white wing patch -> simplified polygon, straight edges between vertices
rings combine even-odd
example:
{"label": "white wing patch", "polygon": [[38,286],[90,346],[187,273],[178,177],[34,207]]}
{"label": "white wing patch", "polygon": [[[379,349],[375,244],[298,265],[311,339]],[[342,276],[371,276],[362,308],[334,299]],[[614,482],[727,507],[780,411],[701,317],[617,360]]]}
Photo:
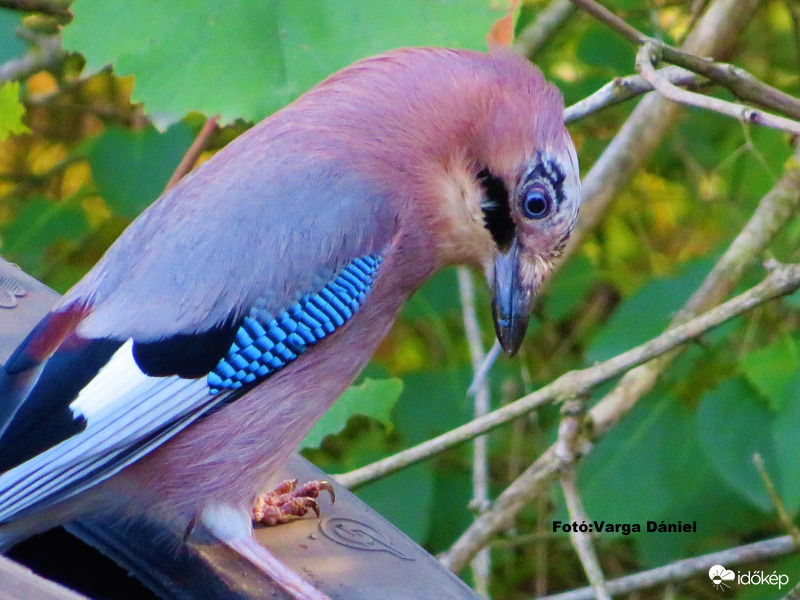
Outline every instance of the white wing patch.
{"label": "white wing patch", "polygon": [[109,361],[79,394],[69,406],[75,419],[82,417],[91,422],[110,410],[131,392],[143,387],[148,388],[154,386],[154,379],[169,379],[165,378],[151,378],[144,374],[137,366],[133,356],[133,340],[129,339],[114,353]]}
{"label": "white wing patch", "polygon": [[149,377],[138,369],[132,355],[133,341],[128,339],[114,354],[109,362],[78,395],[70,405],[73,415],[86,418],[86,429],[76,434],[12,469],[0,475],[0,522],[8,520],[20,512],[35,506],[42,507],[64,499],[111,476],[176,433],[211,407],[225,399],[230,393],[210,394],[205,378],[183,379],[177,376]]}

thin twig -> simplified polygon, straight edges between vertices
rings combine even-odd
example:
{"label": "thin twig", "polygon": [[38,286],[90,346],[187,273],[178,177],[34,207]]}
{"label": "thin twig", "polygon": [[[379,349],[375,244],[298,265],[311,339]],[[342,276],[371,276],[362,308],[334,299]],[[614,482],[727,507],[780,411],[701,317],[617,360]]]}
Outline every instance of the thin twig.
{"label": "thin twig", "polygon": [[800,583],[797,583],[781,600],[800,600]]}
{"label": "thin twig", "polygon": [[442,564],[455,572],[460,571],[476,552],[488,543],[498,533],[511,525],[517,512],[532,498],[539,497],[552,476],[561,468],[566,466],[556,451],[557,444],[553,444],[530,466],[501,493],[488,511],[475,520],[451,547],[448,551],[438,557]]}
{"label": "thin twig", "polygon": [[0,65],[0,85],[10,81],[18,81],[24,79],[37,72],[44,70],[51,70],[64,61],[68,54],[61,49],[61,41],[60,36],[52,35],[50,36],[38,36],[37,41],[25,55],[19,58],[12,59]]}
{"label": "thin twig", "polygon": [[215,129],[220,115],[216,115],[207,119],[194,141],[181,160],[179,164],[165,187],[164,192],[170,189],[180,181],[184,176],[190,172],[200,155],[207,145]]}
{"label": "thin twig", "polygon": [[[706,7],[710,0],[692,0],[690,18],[687,27],[687,31],[692,31],[704,12]],[[682,35],[681,43],[685,40]]]}
{"label": "thin twig", "polygon": [[754,265],[763,251],[774,237],[796,212],[800,206],[800,146],[797,151],[787,162],[781,177],[772,188],[762,199],[748,222],[719,260],[699,288],[692,296],[673,322],[676,323],[689,318],[719,303],[732,292],[747,269]]}
{"label": "thin twig", "polygon": [[800,100],[759,80],[743,68],[727,63],[719,63],[707,58],[702,58],[693,54],[673,47],[658,40],[650,40],[660,59],[699,74],[726,88],[739,99],[761,107],[777,111],[795,119],[800,119]]}
{"label": "thin twig", "polygon": [[647,41],[638,51],[636,59],[636,67],[640,74],[662,94],[670,100],[684,104],[711,110],[738,120],[742,122],[756,124],[800,135],[800,123],[792,120],[743,105],[734,103],[713,97],[695,93],[677,87],[667,80],[660,77],[653,66],[653,62],[658,56],[658,46]]}
{"label": "thin twig", "polygon": [[[515,548],[521,546],[530,546],[530,545],[556,538],[556,534],[551,533],[548,528],[544,527],[541,531],[537,528],[536,532],[511,537],[497,538],[493,539],[490,544],[492,548]],[[536,596],[544,595],[537,592]]]}
{"label": "thin twig", "polygon": [[[581,563],[598,600],[610,600],[611,598],[601,567],[595,553],[588,533],[581,532],[578,528],[572,528],[569,535]],[[577,490],[577,481],[574,468],[570,467],[563,469],[559,477],[568,510],[570,521],[580,523],[589,521],[584,509]]]}
{"label": "thin twig", "polygon": [[514,49],[533,61],[540,51],[562,28],[566,22],[576,11],[576,7],[568,0],[553,0],[542,12],[538,14],[536,19],[521,32],[514,43]]}
{"label": "thin twig", "polygon": [[606,8],[594,0],[571,0],[626,39],[638,45],[651,44],[659,60],[663,60],[704,76],[710,80],[725,87],[741,100],[747,101],[763,108],[774,110],[796,119],[800,119],[800,100],[760,81],[745,70],[730,64],[718,63],[690,52],[675,48],[659,40],[646,36],[626,23]]}
{"label": "thin twig", "polygon": [[605,361],[584,369],[568,372],[537,391],[471,422],[454,429],[449,432],[375,463],[335,477],[345,486],[355,487],[394,471],[408,466],[475,437],[525,414],[545,404],[583,395],[595,386],[703,334],[712,328],[758,305],[791,292],[800,287],[800,265],[781,265],[771,272],[761,283],[740,295],[692,320],[669,330],[647,342]]}
{"label": "thin twig", "polygon": [[778,491],[773,482],[766,468],[763,458],[759,453],[755,453],[753,457],[753,462],[761,477],[771,501],[785,530],[791,535],[796,546],[800,547],[800,532],[787,511]]}
{"label": "thin twig", "polygon": [[[559,426],[558,440],[556,453],[565,465],[559,472],[559,479],[565,499],[570,523],[590,523],[579,495],[575,467],[575,459],[579,455],[582,442],[582,423],[585,416],[585,407],[578,399],[565,403],[563,411],[565,415]],[[597,600],[610,600],[610,595],[607,588],[604,575],[596,555],[588,532],[581,531],[579,527],[573,527],[570,532],[570,539],[582,565],[590,585],[595,589]]]}
{"label": "thin twig", "polygon": [[[681,581],[700,574],[706,575],[711,566],[721,564],[727,567],[744,563],[754,562],[787,554],[797,550],[790,535],[780,537],[735,547],[726,550],[677,561],[668,565],[616,579],[607,581],[608,591],[614,595],[627,594],[670,582]],[[539,600],[592,600],[596,595],[593,587],[586,587],[546,597]]]}
{"label": "thin twig", "polygon": [[[681,113],[681,106],[668,101],[658,94],[652,94],[644,97],[584,178],[582,184],[583,201],[578,223],[569,241],[561,265],[579,246],[584,236],[595,228],[620,190],[626,186],[633,174],[645,163],[677,121]],[[731,49],[730,40],[736,39],[749,22],[754,12],[761,4],[761,0],[715,0],[708,8],[687,38],[682,49],[698,55],[726,58],[720,54]]]}
{"label": "thin twig", "polygon": [[[471,273],[466,267],[459,267],[457,271],[465,332],[469,348],[473,371],[478,372],[484,359],[480,328],[475,307],[475,291]],[[488,452],[486,436],[479,436],[474,439],[472,480],[473,488],[473,504],[479,515],[487,508],[489,503],[488,480]],[[485,548],[478,552],[472,562],[472,567],[476,592],[487,599],[491,566],[489,549]],[[479,386],[474,396],[474,413],[476,418],[485,416],[490,410],[490,396],[488,383],[485,378]]]}
{"label": "thin twig", "polygon": [[499,341],[496,339],[491,349],[487,352],[478,368],[474,372],[473,380],[467,391],[467,395],[474,396],[480,388],[485,383],[491,368],[499,355],[502,349]]}
{"label": "thin twig", "polygon": [[[593,113],[654,90],[653,86],[640,75],[629,75],[631,76],[616,78],[608,83],[589,96],[566,108],[564,112],[565,123],[570,123],[585,117]],[[680,67],[671,66],[658,71],[659,75],[678,86],[695,87],[705,84],[709,81],[704,77]]]}
{"label": "thin twig", "polygon": [[622,36],[635,44],[642,44],[650,38],[645,35],[616,15],[604,6],[592,0],[570,0],[577,6],[607,25]]}

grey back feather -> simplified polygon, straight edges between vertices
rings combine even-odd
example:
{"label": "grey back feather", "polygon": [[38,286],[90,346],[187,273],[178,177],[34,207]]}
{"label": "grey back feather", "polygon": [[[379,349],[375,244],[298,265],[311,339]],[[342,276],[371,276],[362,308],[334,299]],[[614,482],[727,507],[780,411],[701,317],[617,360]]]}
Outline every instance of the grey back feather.
{"label": "grey back feather", "polygon": [[298,141],[272,140],[263,123],[231,143],[222,156],[198,168],[137,219],[94,268],[64,299],[64,304],[78,300],[89,302],[94,310],[78,329],[80,335],[145,341],[209,329],[234,314],[241,315],[258,301],[268,310],[278,312],[327,281],[328,277],[352,259],[382,249],[391,241],[393,219],[381,214],[391,210],[382,196],[346,165],[338,164]]}

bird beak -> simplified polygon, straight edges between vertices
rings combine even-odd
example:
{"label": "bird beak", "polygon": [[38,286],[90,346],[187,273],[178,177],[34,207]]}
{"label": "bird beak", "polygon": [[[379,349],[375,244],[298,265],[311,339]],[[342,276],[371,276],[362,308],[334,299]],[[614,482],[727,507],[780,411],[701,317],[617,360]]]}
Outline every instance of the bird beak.
{"label": "bird beak", "polygon": [[526,288],[523,284],[520,269],[519,252],[520,248],[516,238],[505,253],[500,253],[495,257],[492,307],[496,334],[501,345],[508,354],[513,356],[520,347],[527,329],[535,288]]}

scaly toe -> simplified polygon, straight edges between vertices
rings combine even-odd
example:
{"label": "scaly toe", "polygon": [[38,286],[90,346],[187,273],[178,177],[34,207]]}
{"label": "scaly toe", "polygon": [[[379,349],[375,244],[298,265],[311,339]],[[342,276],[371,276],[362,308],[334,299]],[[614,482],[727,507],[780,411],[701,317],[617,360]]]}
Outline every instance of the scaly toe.
{"label": "scaly toe", "polygon": [[335,493],[332,485],[326,481],[310,481],[297,488],[297,480],[292,479],[282,482],[272,491],[256,499],[252,511],[252,520],[257,523],[269,526],[284,524],[303,517],[311,509],[319,519],[321,513],[316,500],[323,489],[330,494],[332,501],[335,501]]}

